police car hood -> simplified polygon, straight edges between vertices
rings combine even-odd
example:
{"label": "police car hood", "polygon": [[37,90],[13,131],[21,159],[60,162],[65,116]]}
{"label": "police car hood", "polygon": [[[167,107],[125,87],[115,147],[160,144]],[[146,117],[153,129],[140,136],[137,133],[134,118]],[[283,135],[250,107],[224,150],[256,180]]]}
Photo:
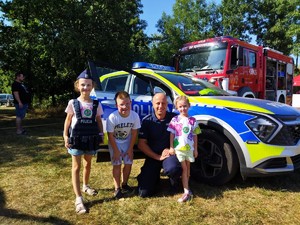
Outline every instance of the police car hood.
{"label": "police car hood", "polygon": [[239,97],[229,96],[204,96],[202,97],[189,97],[191,105],[199,105],[211,107],[219,107],[230,108],[240,110],[251,111],[261,113],[271,114],[281,116],[300,116],[300,110],[288,105],[282,103],[266,100]]}

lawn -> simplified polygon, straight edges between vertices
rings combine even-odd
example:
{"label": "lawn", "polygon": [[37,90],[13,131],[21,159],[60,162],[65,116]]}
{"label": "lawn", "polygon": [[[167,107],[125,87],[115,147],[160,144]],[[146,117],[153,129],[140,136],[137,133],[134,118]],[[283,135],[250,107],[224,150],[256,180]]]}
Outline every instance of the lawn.
{"label": "lawn", "polygon": [[[24,124],[30,135],[25,136],[15,135],[13,108],[0,107],[0,224],[94,224],[159,224],[163,225],[170,224],[174,225],[193,224],[299,224],[300,218],[300,171],[288,175],[264,178],[252,178],[245,181],[237,179],[226,185],[219,187],[210,186],[192,181],[191,186],[195,196],[192,202],[185,204],[178,204],[177,200],[181,194],[169,195],[166,177],[162,177],[161,191],[156,197],[143,199],[133,195],[120,200],[113,200],[113,186],[110,162],[97,163],[95,158],[93,162],[90,184],[99,191],[97,196],[84,196],[89,210],[88,214],[76,215],[74,208],[74,196],[71,183],[71,159],[63,145],[62,133],[64,117],[60,114],[55,116],[48,113],[30,112]],[[137,159],[134,163],[129,183],[132,187],[137,185],[136,179],[144,159]]]}

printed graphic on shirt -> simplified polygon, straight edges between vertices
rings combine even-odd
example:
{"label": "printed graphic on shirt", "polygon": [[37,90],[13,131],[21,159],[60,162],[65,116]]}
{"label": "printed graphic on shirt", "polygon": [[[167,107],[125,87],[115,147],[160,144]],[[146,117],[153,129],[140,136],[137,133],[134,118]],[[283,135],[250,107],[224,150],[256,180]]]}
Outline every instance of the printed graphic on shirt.
{"label": "printed graphic on shirt", "polygon": [[175,150],[179,150],[183,151],[194,150],[194,145],[193,136],[199,134],[201,131],[195,118],[193,117],[183,117],[179,115],[172,118],[172,119],[169,125],[168,130],[169,131],[175,135],[173,143],[173,146]]}
{"label": "printed graphic on shirt", "polygon": [[85,118],[90,118],[92,117],[92,113],[93,105],[91,104],[87,105],[89,104],[82,104],[80,107],[82,117]]}
{"label": "printed graphic on shirt", "polygon": [[132,123],[122,123],[115,126],[115,128],[114,137],[119,140],[125,140],[128,136],[134,124]]}
{"label": "printed graphic on shirt", "polygon": [[140,119],[137,113],[133,111],[130,112],[129,116],[125,117],[120,116],[118,111],[116,110],[109,115],[106,125],[106,128],[107,132],[113,133],[116,142],[121,143],[123,143],[127,141],[130,141],[132,128],[133,129],[139,129],[140,127]]}

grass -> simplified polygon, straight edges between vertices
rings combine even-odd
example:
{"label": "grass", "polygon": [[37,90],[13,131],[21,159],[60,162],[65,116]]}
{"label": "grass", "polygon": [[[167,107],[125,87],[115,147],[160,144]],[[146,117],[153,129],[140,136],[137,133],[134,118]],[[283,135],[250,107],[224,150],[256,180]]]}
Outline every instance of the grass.
{"label": "grass", "polygon": [[[62,134],[64,117],[61,115],[49,118],[42,113],[31,112],[26,119],[24,124],[29,132],[29,136],[19,136],[15,135],[13,108],[0,107],[0,224],[83,224],[159,224],[163,225],[201,224],[299,224],[300,218],[300,172],[296,172],[289,175],[265,178],[252,178],[245,181],[237,179],[226,185],[219,187],[210,186],[192,181],[191,186],[195,195],[193,201],[187,204],[180,204],[176,202],[181,194],[170,196],[167,191],[168,187],[166,177],[162,177],[161,192],[153,198],[142,199],[136,196],[132,196],[121,200],[113,200],[113,185],[111,173],[111,166],[109,162],[96,163],[96,157],[93,163],[90,184],[99,190],[99,194],[95,197],[85,196],[89,213],[84,215],[77,215],[74,211],[74,196],[71,183],[71,158],[63,147]],[[143,158],[134,161],[133,169],[129,183],[132,187],[137,185],[136,177],[143,163]]]}

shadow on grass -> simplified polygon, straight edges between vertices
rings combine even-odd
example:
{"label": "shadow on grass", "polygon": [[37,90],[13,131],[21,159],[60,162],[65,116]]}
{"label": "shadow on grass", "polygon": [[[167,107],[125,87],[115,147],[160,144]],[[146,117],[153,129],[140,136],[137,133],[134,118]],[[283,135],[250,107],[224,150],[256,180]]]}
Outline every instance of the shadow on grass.
{"label": "shadow on grass", "polygon": [[[221,198],[223,197],[223,193],[229,190],[235,190],[253,188],[258,188],[278,192],[300,192],[300,171],[296,171],[296,172],[285,175],[281,175],[259,178],[248,178],[244,180],[239,176],[238,176],[228,183],[220,186],[214,186],[199,182],[194,179],[190,178],[190,187],[194,195],[194,196],[207,199]],[[174,193],[170,192],[170,185],[169,180],[167,176],[161,176],[160,182],[157,187],[157,190],[153,197],[158,197],[171,196],[175,194],[183,193],[183,188],[180,182],[179,186],[178,191]]]}
{"label": "shadow on grass", "polygon": [[225,191],[232,190],[244,189],[253,188],[259,188],[272,191],[281,192],[300,192],[300,171],[295,172],[284,175],[280,175],[265,177],[255,177],[248,178],[244,181],[239,175],[228,183],[221,186],[214,186],[202,183],[193,179],[190,180],[190,185],[195,195],[204,198],[222,198]]}
{"label": "shadow on grass", "polygon": [[22,221],[30,221],[35,222],[48,223],[56,225],[71,225],[71,223],[66,220],[61,219],[57,217],[52,216],[46,217],[40,217],[23,213],[13,209],[6,208],[6,199],[5,194],[1,188],[0,191],[0,216],[12,219],[16,219]]}
{"label": "shadow on grass", "polygon": [[60,117],[56,118],[48,118],[38,119],[32,118],[24,120],[24,127],[27,131],[29,135],[17,135],[15,132],[14,117],[10,114],[12,111],[1,109],[0,132],[1,137],[0,142],[0,165],[4,167],[6,163],[12,163],[16,166],[22,166],[42,160],[51,163],[65,165],[66,161],[65,159],[70,157],[64,152],[63,140],[62,136],[64,119]]}

